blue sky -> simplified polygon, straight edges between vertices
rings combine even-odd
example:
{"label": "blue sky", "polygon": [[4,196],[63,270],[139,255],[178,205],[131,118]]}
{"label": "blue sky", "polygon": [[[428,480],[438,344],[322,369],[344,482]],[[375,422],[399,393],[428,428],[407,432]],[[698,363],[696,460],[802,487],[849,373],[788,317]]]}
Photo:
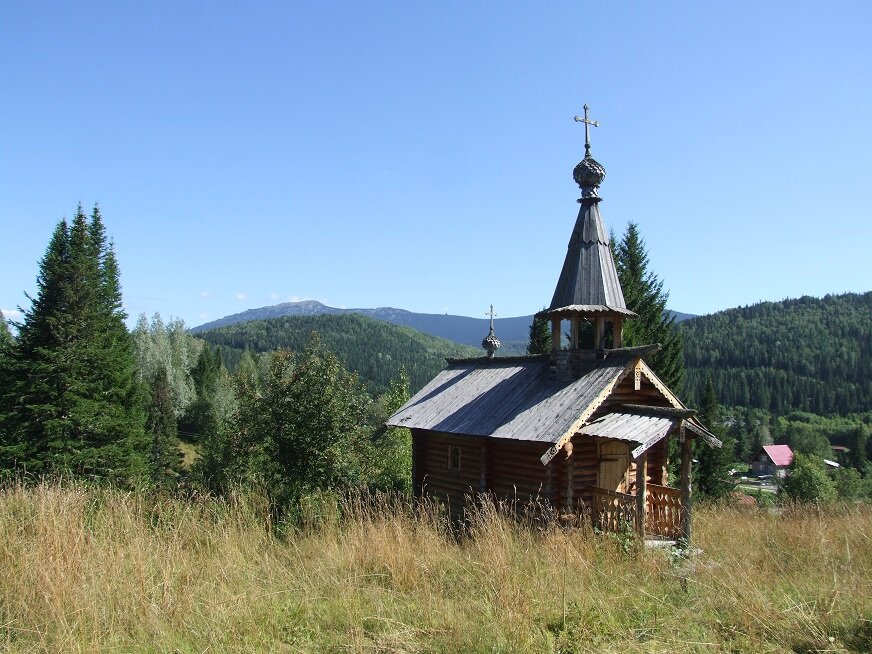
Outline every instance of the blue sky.
{"label": "blue sky", "polygon": [[872,2],[589,3],[573,2],[162,3],[6,2],[0,21],[0,218],[2,225],[0,309],[30,306],[23,293],[33,293],[38,264],[56,221],[98,201],[118,252],[127,313],[182,317],[189,326],[247,309],[305,297],[344,307],[394,306],[416,311],[482,316],[492,302],[500,316],[531,314],[549,303],[578,208],[571,170],[583,155],[584,130],[572,120],[586,101],[601,126],[592,130],[593,154],[607,169],[601,208],[606,224],[620,234],[630,220],[638,223],[673,309],[701,314],[762,300],[872,289],[869,193],[872,188]]}

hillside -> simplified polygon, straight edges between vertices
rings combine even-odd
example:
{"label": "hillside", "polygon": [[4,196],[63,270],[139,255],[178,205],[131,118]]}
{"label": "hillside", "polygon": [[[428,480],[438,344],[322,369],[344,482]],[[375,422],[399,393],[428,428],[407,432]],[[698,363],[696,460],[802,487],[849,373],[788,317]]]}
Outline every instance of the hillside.
{"label": "hillside", "polygon": [[862,294],[850,293],[819,298],[805,297],[732,309],[682,322],[689,398],[700,398],[707,374],[711,374],[721,404],[759,408],[782,414],[794,409],[823,415],[842,414],[869,411],[872,407],[872,291]]}
{"label": "hillside", "polygon": [[[396,325],[405,326],[426,334],[472,347],[479,348],[482,339],[488,334],[489,322],[488,318],[475,318],[446,314],[433,314],[417,313],[390,307],[345,309],[330,307],[319,302],[309,301],[291,302],[249,310],[235,314],[192,328],[191,332],[196,333],[247,322],[289,316],[309,316],[357,314]],[[533,316],[523,316],[508,318],[496,318],[495,330],[508,349],[516,350],[512,343],[520,343],[525,347],[528,340],[528,332]]]}
{"label": "hillside", "polygon": [[[706,376],[711,373],[721,404],[759,408],[779,414],[797,410],[829,415],[869,411],[872,403],[872,293],[849,294],[761,303],[697,317],[672,312],[681,323],[685,346],[687,397],[692,401],[700,397]],[[442,365],[444,356],[479,356],[481,338],[487,333],[488,319],[436,314],[423,314],[392,308],[364,309],[338,309],[311,300],[251,310],[196,327],[190,330],[209,341],[226,347],[264,351],[282,347],[302,348],[312,329],[319,331],[327,345],[338,352],[343,360],[376,388],[383,388],[401,363],[409,371],[413,388],[421,387]],[[495,330],[503,345],[498,355],[524,353],[532,316],[495,319]],[[241,355],[230,350],[224,354],[231,363]],[[270,325],[246,326],[265,322]]]}
{"label": "hillside", "polygon": [[[481,356],[483,351],[443,339],[432,337],[409,328],[391,324],[351,312],[347,313],[293,316],[251,321],[199,332],[197,336],[214,345],[237,350],[249,349],[255,352],[265,352],[283,348],[299,350],[305,346],[314,330],[318,332],[323,343],[338,355],[346,366],[357,373],[375,391],[384,390],[402,366],[408,372],[413,392],[420,388],[445,366],[445,357]],[[231,363],[237,356],[232,352],[225,352]]]}
{"label": "hillside", "polygon": [[[316,301],[291,302],[249,310],[218,319],[190,329],[193,334],[247,322],[289,316],[332,315],[354,313],[397,325],[406,326],[426,334],[476,348],[480,347],[481,340],[488,334],[489,319],[454,315],[417,313],[393,307],[344,309],[328,306]],[[532,315],[495,319],[495,331],[502,344],[497,356],[525,354],[529,336],[529,328],[533,319]],[[691,318],[692,314],[671,311],[678,322]]]}

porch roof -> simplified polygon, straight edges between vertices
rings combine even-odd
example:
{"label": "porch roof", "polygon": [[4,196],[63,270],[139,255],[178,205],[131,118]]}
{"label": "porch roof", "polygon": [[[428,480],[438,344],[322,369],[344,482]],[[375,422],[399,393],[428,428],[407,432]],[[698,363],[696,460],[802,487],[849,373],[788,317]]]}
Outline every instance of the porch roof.
{"label": "porch roof", "polygon": [[584,426],[579,430],[579,434],[625,441],[640,444],[631,453],[634,459],[639,456],[668,435],[680,423],[681,417],[671,417],[660,415],[640,415],[635,413],[613,412],[601,417]]}

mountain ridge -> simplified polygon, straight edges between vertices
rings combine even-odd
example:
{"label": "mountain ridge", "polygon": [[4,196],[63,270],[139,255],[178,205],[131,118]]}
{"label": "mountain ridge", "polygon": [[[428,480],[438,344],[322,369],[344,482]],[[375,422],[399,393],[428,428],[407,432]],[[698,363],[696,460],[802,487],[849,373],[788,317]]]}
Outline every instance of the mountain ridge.
{"label": "mountain ridge", "polygon": [[[363,308],[343,308],[331,307],[315,300],[304,300],[297,302],[289,302],[252,309],[220,318],[194,327],[190,331],[194,334],[247,322],[289,316],[312,316],[317,315],[354,313],[397,325],[409,327],[426,334],[473,347],[480,347],[481,341],[489,332],[489,319],[446,314],[419,313],[393,307]],[[494,319],[495,333],[504,345],[500,353],[523,353],[529,340],[529,327],[534,317],[530,315]],[[695,315],[672,311],[678,323]]]}
{"label": "mountain ridge", "polygon": [[[809,411],[821,415],[862,413],[872,408],[872,291],[769,301],[725,310],[683,321],[679,328],[683,336],[686,371],[686,393],[689,400],[700,402],[706,379],[711,375],[719,402],[725,406],[738,406],[769,411],[778,416],[791,411]],[[341,351],[354,351],[354,368],[383,386],[400,363],[416,374],[413,386],[427,382],[427,375],[439,369],[452,346],[466,348],[462,356],[476,356],[489,320],[432,314],[419,314],[389,307],[369,310],[338,309],[313,301],[284,304],[266,310],[308,312],[308,315],[280,316],[279,320],[309,321],[305,324],[280,326],[298,334],[290,340],[278,334],[280,325],[260,325],[255,309],[226,318],[235,324],[217,329],[247,332],[249,336],[226,333],[206,336],[213,344],[264,351],[267,345],[300,347],[311,329],[330,331],[329,344]],[[497,355],[524,353],[527,344],[530,315],[509,319],[495,319],[497,336],[504,343]],[[435,331],[449,325],[467,330],[467,343],[422,329],[415,319],[439,318],[428,327]],[[394,335],[393,327],[409,329],[429,337],[443,338],[454,343],[418,343],[414,334]],[[376,351],[377,363],[370,363],[362,350]],[[418,361],[418,351],[426,360],[419,373],[412,360]],[[505,320],[515,321],[515,334],[505,327]],[[193,330],[199,335],[209,334],[202,326]],[[352,345],[355,331],[364,339]],[[374,322],[369,327],[354,318]],[[248,323],[253,323],[250,329],[240,329]],[[258,347],[258,338],[266,340]]]}
{"label": "mountain ridge", "polygon": [[358,374],[374,392],[384,392],[402,367],[407,371],[412,390],[418,390],[444,367],[446,358],[463,358],[480,355],[481,351],[462,344],[425,334],[407,326],[397,325],[351,312],[285,316],[242,322],[197,332],[198,337],[220,348],[225,365],[232,369],[247,349],[256,354],[283,348],[302,351],[315,331],[323,344],[337,355],[346,367]]}

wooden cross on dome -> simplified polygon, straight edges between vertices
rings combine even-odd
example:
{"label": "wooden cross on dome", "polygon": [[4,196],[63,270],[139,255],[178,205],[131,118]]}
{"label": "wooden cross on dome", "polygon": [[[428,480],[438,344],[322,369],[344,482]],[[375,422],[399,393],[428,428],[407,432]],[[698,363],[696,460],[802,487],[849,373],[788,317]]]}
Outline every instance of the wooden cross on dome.
{"label": "wooden cross on dome", "polygon": [[589,107],[586,103],[583,107],[584,111],[584,117],[579,116],[575,116],[574,119],[577,122],[581,122],[585,124],[585,156],[590,156],[590,145],[589,126],[599,127],[598,121],[593,121],[588,118]]}

